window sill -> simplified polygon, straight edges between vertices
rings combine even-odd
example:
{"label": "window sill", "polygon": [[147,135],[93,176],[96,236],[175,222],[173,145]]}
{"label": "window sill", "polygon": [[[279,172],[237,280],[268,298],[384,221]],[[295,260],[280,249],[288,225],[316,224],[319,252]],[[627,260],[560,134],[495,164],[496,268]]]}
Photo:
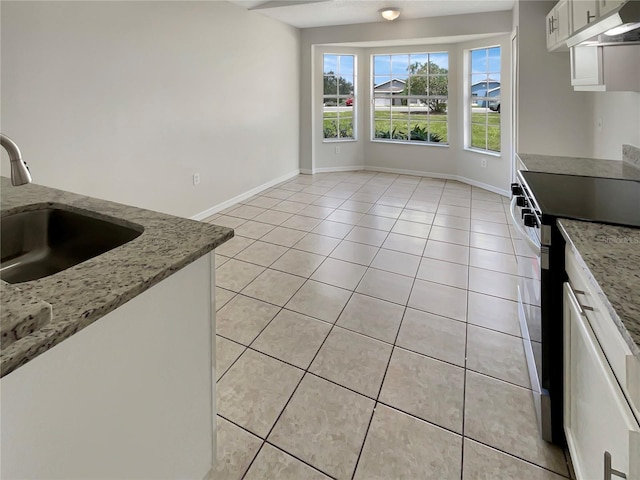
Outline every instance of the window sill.
{"label": "window sill", "polygon": [[485,155],[495,157],[502,157],[502,152],[496,152],[478,149],[467,147],[466,146],[463,150],[471,152]]}
{"label": "window sill", "polygon": [[324,139],[323,137],[322,143],[336,143],[353,142],[357,142],[358,140],[359,139],[353,138],[346,138],[328,139]]}
{"label": "window sill", "polygon": [[447,143],[423,142],[416,142],[397,140],[390,140],[374,139],[370,139],[371,143],[386,144],[406,145],[421,146],[425,146],[441,148],[448,148],[450,145]]}

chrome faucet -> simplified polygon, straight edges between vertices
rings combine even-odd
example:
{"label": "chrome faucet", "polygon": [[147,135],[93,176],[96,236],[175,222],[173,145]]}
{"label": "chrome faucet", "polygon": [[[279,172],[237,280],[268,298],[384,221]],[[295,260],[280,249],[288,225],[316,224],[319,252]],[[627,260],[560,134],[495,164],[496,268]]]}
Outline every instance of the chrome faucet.
{"label": "chrome faucet", "polygon": [[22,160],[20,151],[16,143],[8,137],[0,133],[0,145],[4,147],[8,154],[11,166],[11,179],[12,185],[17,186],[33,182],[28,168],[25,162]]}

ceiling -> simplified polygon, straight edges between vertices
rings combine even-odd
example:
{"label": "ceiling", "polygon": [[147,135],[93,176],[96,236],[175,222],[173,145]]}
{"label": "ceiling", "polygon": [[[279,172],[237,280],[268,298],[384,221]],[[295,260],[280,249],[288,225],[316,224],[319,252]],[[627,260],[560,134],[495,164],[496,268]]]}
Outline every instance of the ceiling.
{"label": "ceiling", "polygon": [[298,28],[304,28],[365,23],[378,22],[385,22],[377,12],[384,7],[397,7],[402,10],[400,19],[410,19],[511,10],[515,0],[355,0],[228,0],[235,4]]}

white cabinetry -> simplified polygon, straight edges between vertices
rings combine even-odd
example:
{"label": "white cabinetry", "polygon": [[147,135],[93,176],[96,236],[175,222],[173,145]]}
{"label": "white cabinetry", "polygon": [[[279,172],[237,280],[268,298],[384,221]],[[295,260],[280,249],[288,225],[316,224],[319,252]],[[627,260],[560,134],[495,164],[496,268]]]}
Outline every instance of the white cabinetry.
{"label": "white cabinetry", "polygon": [[640,360],[633,355],[604,305],[597,296],[585,272],[580,269],[571,248],[567,245],[566,266],[569,282],[564,285],[564,428],[577,480],[614,480],[624,474],[628,480],[640,480],[640,438],[638,385],[640,381]]}
{"label": "white cabinetry", "polygon": [[594,22],[598,18],[597,7],[597,0],[572,0],[572,17],[573,33],[579,30],[590,23]]}
{"label": "white cabinetry", "polygon": [[602,478],[609,480],[612,475],[603,475],[608,456],[611,469],[624,473],[629,480],[640,478],[640,429],[596,339],[590,326],[568,284],[565,284],[565,390],[564,421],[567,440],[577,479],[589,480]]}
{"label": "white cabinetry", "polygon": [[571,65],[571,83],[575,90],[586,91],[640,91],[640,48],[636,45],[618,45],[613,47],[599,46],[580,46],[572,47],[570,59]]}
{"label": "white cabinetry", "polygon": [[569,0],[561,0],[547,16],[547,49],[550,51],[567,51],[566,40],[569,36],[571,28],[570,4]]}
{"label": "white cabinetry", "polygon": [[571,48],[570,58],[571,66],[571,82],[572,86],[594,86],[603,84],[603,77],[602,48],[598,47],[587,47],[579,46]]}
{"label": "white cabinetry", "polygon": [[212,469],[216,449],[214,343],[213,269],[211,253],[197,260],[1,379],[1,479],[92,479],[203,479]]}

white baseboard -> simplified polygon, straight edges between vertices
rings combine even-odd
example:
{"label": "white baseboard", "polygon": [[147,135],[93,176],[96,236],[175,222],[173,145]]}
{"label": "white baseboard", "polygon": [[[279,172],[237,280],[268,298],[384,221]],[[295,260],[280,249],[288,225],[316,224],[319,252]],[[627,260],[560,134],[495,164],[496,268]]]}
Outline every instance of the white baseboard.
{"label": "white baseboard", "polygon": [[368,171],[374,171],[384,173],[400,174],[405,175],[425,177],[447,179],[454,179],[454,176],[447,174],[418,171],[405,169],[370,166],[366,166],[364,169]]}
{"label": "white baseboard", "polygon": [[307,174],[311,175],[315,173],[316,172],[312,169],[300,169],[300,173],[303,174]]}
{"label": "white baseboard", "polygon": [[490,191],[499,195],[507,197],[511,197],[511,192],[508,190],[501,189],[497,187],[475,180],[460,176],[458,175],[456,179],[462,182]]}
{"label": "white baseboard", "polygon": [[435,178],[455,180],[490,191],[503,196],[510,197],[511,195],[509,191],[481,182],[461,176],[453,174],[446,174],[402,169],[370,166],[366,166],[364,169],[368,171],[376,171],[384,173],[391,173],[415,176]]}
{"label": "white baseboard", "polygon": [[190,217],[193,220],[203,220],[228,207],[244,200],[278,184],[297,176],[300,172],[300,170],[296,169],[282,176],[272,180],[223,202]]}
{"label": "white baseboard", "polygon": [[350,166],[328,167],[314,168],[312,173],[325,173],[340,172],[359,171],[366,170],[366,167],[363,165],[359,165],[357,166]]}

